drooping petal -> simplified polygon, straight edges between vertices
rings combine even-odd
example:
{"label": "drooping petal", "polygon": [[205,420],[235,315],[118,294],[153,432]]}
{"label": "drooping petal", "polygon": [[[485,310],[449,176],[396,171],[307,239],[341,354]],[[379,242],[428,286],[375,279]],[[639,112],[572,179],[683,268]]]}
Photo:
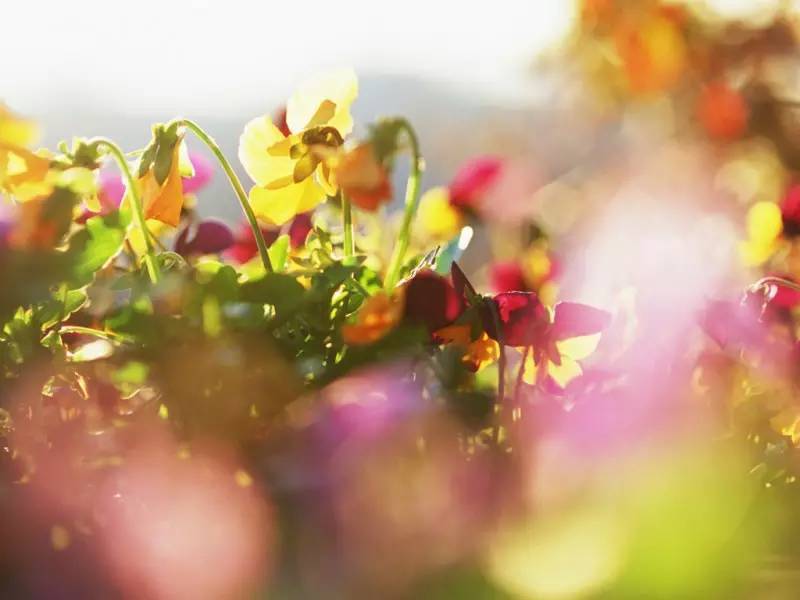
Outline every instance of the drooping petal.
{"label": "drooping petal", "polygon": [[583,304],[568,302],[561,302],[555,305],[552,336],[554,340],[563,340],[580,336],[587,336],[602,332],[611,323],[611,314],[606,311]]}
{"label": "drooping petal", "polygon": [[371,144],[364,143],[341,155],[336,162],[334,171],[336,183],[351,200],[354,205],[364,210],[373,211],[386,202],[391,199],[391,187],[386,169],[378,162]]}
{"label": "drooping petal", "polygon": [[238,157],[248,175],[260,186],[267,186],[278,180],[292,176],[295,162],[289,155],[289,145],[285,144],[287,139],[266,115],[249,121],[246,125],[239,141]]}
{"label": "drooping petal", "polygon": [[251,205],[257,216],[276,225],[281,225],[292,219],[295,215],[312,209],[325,198],[325,194],[313,178],[308,178],[300,182],[288,185],[279,189],[268,189],[256,186],[251,189],[249,197]]}
{"label": "drooping petal", "polygon": [[159,186],[153,170],[149,170],[140,181],[142,188],[142,194],[145,205],[145,218],[154,219],[171,226],[176,227],[179,223],[184,200],[182,182],[180,174],[179,160],[180,142],[175,144],[168,174],[162,186]]}
{"label": "drooping petal", "polygon": [[[326,100],[332,102],[335,106],[330,117],[323,124],[334,128],[344,137],[351,132],[353,125],[350,108],[358,93],[358,82],[354,71],[348,68],[333,71],[301,84],[288,101],[286,118],[289,128],[293,133],[297,133],[305,129],[319,111],[321,106]],[[317,126],[323,123],[314,123]]]}

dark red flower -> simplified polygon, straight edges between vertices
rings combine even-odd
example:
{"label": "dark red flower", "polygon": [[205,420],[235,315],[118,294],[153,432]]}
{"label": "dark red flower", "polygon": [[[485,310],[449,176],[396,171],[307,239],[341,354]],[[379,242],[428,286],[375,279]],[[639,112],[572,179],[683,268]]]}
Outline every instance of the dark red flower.
{"label": "dark red flower", "polygon": [[[246,263],[258,254],[258,247],[250,225],[246,221],[239,224],[234,242],[225,254],[227,258],[240,264]],[[303,213],[296,216],[289,225],[288,233],[291,247],[296,248],[303,246],[308,235],[312,228],[311,213]],[[280,229],[273,227],[261,227],[262,234],[268,247],[280,236]]]}
{"label": "dark red flower", "polygon": [[405,301],[404,316],[407,321],[423,325],[432,333],[450,324],[458,318],[464,309],[463,301],[453,284],[446,278],[429,269],[425,269],[418,272],[405,286]]}
{"label": "dark red flower", "polygon": [[511,291],[499,294],[487,301],[491,303],[483,312],[484,327],[489,336],[505,345],[514,346],[531,346],[540,344],[550,324],[548,311],[534,292]]}
{"label": "dark red flower", "polygon": [[183,256],[209,254],[222,252],[234,245],[234,236],[228,226],[221,222],[213,219],[207,219],[194,226],[187,226],[179,234],[175,242],[175,251]]}
{"label": "dark red flower", "polygon": [[501,171],[503,163],[500,158],[492,156],[481,156],[468,161],[458,170],[449,186],[451,204],[462,209],[474,209],[476,204],[495,182]]}
{"label": "dark red flower", "polygon": [[784,233],[791,236],[800,235],[800,184],[793,184],[788,189],[780,204],[782,216]]}

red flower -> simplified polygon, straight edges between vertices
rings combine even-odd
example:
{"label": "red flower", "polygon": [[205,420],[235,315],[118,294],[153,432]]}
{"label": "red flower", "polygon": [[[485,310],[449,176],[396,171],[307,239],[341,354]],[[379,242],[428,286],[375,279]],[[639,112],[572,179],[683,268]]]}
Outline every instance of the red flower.
{"label": "red flower", "polygon": [[446,278],[431,270],[426,269],[419,272],[405,285],[405,305],[404,316],[406,320],[424,325],[431,334],[436,331],[450,324],[460,316],[464,309],[464,304],[454,285]]}
{"label": "red flower", "polygon": [[476,205],[495,182],[501,171],[503,163],[500,158],[492,156],[481,156],[473,159],[464,164],[455,175],[449,186],[451,204],[461,209],[475,210]]}
{"label": "red flower", "polygon": [[499,261],[490,265],[489,277],[491,286],[494,291],[498,293],[516,291],[530,291],[524,279],[523,269],[517,260],[510,260],[508,261]]}
{"label": "red flower", "polygon": [[[239,227],[233,243],[226,252],[226,257],[235,262],[242,264],[247,262],[258,254],[258,249],[256,241],[249,223],[243,222]],[[291,248],[297,248],[303,246],[308,235],[312,228],[311,213],[304,213],[296,216],[292,221],[289,227],[288,232]],[[280,229],[273,227],[261,227],[262,234],[268,247],[280,236]]]}
{"label": "red flower", "polygon": [[800,235],[800,184],[793,184],[788,189],[780,204],[783,224],[783,230],[785,234],[792,236]]}
{"label": "red flower", "polygon": [[212,219],[201,221],[196,227],[189,226],[182,229],[175,242],[175,251],[183,256],[219,253],[231,247],[234,243],[234,236],[230,229],[222,222]]}

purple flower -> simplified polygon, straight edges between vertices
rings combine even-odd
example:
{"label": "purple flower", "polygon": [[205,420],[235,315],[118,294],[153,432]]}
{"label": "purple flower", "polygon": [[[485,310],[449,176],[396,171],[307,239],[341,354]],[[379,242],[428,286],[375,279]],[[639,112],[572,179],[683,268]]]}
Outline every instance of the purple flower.
{"label": "purple flower", "polygon": [[175,242],[175,251],[183,256],[210,254],[222,252],[232,246],[234,242],[234,236],[230,229],[222,222],[212,219],[207,219],[194,226],[188,226],[181,231]]}

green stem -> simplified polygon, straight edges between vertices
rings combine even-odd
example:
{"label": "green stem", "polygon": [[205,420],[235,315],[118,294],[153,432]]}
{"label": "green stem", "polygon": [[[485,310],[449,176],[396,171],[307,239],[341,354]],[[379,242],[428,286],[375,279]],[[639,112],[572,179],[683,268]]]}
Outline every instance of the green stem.
{"label": "green stem", "polygon": [[390,261],[385,282],[385,289],[390,292],[397,283],[405,255],[409,245],[412,222],[416,212],[419,196],[421,175],[423,168],[423,162],[420,154],[419,143],[415,132],[409,122],[404,119],[399,119],[400,128],[405,131],[410,143],[412,156],[410,171],[406,188],[405,206],[402,224],[399,233],[397,243]]}
{"label": "green stem", "polygon": [[80,326],[73,326],[63,326],[59,327],[59,333],[72,333],[92,336],[110,341],[119,343],[125,341],[123,337],[112,332],[99,330]]}
{"label": "green stem", "polygon": [[488,303],[492,317],[497,337],[499,348],[497,396],[493,411],[494,415],[494,422],[492,430],[492,434],[493,442],[496,447],[499,444],[500,424],[502,413],[505,403],[506,360],[504,346],[504,338],[502,326],[497,305],[494,300],[489,299]]}
{"label": "green stem", "polygon": [[138,187],[122,150],[111,140],[104,138],[95,138],[94,143],[107,149],[117,164],[125,179],[127,189],[130,195],[133,208],[134,221],[141,231],[144,239],[146,253],[144,259],[152,283],[158,283],[161,275],[154,251],[150,233],[147,228],[143,204]]}
{"label": "green stem", "polygon": [[235,193],[254,235],[261,259],[265,269],[269,273],[273,272],[272,264],[270,259],[266,242],[256,217],[250,205],[245,191],[238,177],[227,159],[214,139],[193,121],[186,119],[179,119],[178,123],[190,130],[211,150],[224,170]]}
{"label": "green stem", "polygon": [[355,252],[353,229],[352,208],[350,200],[347,195],[340,191],[341,206],[343,218],[344,240],[344,255],[346,259],[352,258]]}

